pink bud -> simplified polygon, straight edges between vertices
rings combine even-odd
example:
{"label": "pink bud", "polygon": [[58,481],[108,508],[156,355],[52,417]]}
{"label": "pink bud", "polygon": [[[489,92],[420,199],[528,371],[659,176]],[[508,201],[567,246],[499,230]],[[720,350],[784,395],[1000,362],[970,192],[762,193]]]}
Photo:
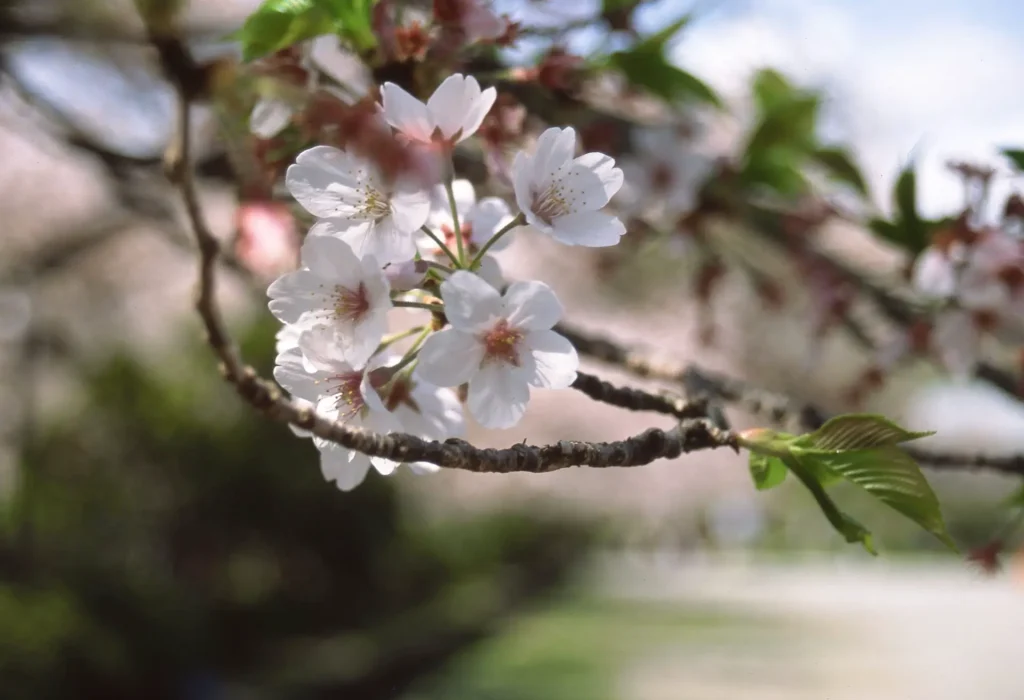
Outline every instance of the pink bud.
{"label": "pink bud", "polygon": [[237,237],[235,243],[235,252],[242,263],[250,270],[259,276],[274,277],[295,269],[298,263],[299,241],[293,217],[285,203],[260,200],[240,203],[236,213]]}

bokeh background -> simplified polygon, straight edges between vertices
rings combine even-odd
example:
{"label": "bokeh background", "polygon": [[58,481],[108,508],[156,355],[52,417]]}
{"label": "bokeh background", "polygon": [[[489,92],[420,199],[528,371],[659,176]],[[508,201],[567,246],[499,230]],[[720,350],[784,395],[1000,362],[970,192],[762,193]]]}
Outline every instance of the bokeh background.
{"label": "bokeh background", "polygon": [[[1,0],[0,5],[0,387],[0,494],[4,521],[0,558],[0,686],[9,698],[360,698],[530,700],[542,698],[831,698],[1022,698],[1024,682],[1015,665],[1024,629],[1024,564],[985,578],[911,525],[865,501],[857,512],[876,532],[884,556],[875,560],[836,537],[804,491],[790,484],[768,494],[755,492],[741,456],[708,452],[630,470],[568,470],[548,475],[399,474],[342,494],[322,480],[313,446],[246,409],[220,380],[189,309],[194,263],[187,232],[160,171],[160,154],[170,135],[173,99],[139,37],[141,27],[129,1]],[[721,92],[732,114],[709,125],[709,147],[726,152],[748,116],[750,76],[766,65],[827,94],[822,131],[852,146],[881,211],[900,166],[917,155],[922,211],[935,217],[962,206],[960,184],[943,166],[951,158],[994,159],[999,146],[1024,143],[1024,10],[1011,1],[721,0],[696,4],[662,0],[638,14],[641,30],[654,30],[692,7],[696,18],[673,48],[673,58]],[[862,352],[839,334],[828,339],[812,372],[805,361],[810,340],[799,304],[768,313],[744,285],[727,286],[715,303],[719,337],[713,349],[699,345],[683,277],[658,268],[655,285],[634,283],[644,264],[611,277],[595,274],[594,258],[522,238],[504,256],[507,273],[551,282],[575,324],[827,405],[834,404],[863,369]],[[994,391],[921,370],[895,376],[868,404],[914,428],[939,430],[934,446],[1024,452],[1024,410]],[[565,392],[536,394],[526,420],[510,432],[471,431],[479,444],[615,439],[667,421],[620,412]],[[982,544],[1003,525],[1012,480],[982,472],[933,475],[952,534],[965,550]],[[263,371],[272,365],[275,324],[250,278],[227,271],[220,286],[222,302],[245,355]],[[203,56],[232,51],[221,40],[257,3],[240,0],[192,0],[185,25]],[[235,192],[216,173],[217,127],[209,114],[200,120],[204,204],[218,233],[228,240],[235,224]],[[501,2],[496,6],[529,24],[564,23],[594,10],[588,3]],[[890,266],[893,255],[850,226],[829,234],[866,265]],[[605,40],[599,29],[585,27],[567,37],[571,48],[583,52]],[[602,367],[609,380],[630,379]]]}

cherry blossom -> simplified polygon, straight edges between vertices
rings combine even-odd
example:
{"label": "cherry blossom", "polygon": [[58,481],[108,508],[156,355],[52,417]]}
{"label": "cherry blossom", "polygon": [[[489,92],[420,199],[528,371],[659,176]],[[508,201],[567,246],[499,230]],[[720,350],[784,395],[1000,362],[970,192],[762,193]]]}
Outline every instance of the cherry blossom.
{"label": "cherry blossom", "polygon": [[388,182],[374,163],[330,146],[316,146],[299,154],[296,164],[289,167],[286,176],[287,187],[298,202],[308,211],[321,219],[309,234],[314,235],[329,234],[337,237],[349,244],[358,256],[373,255],[380,263],[403,262],[412,259],[416,252],[414,235],[426,221],[430,208],[429,194],[416,181],[400,177],[394,182]]}
{"label": "cherry blossom", "polygon": [[359,259],[345,242],[329,236],[307,236],[301,251],[303,269],[280,276],[268,289],[270,311],[282,322],[306,327],[329,326],[334,333],[342,356],[354,366],[362,367],[376,349],[387,329],[387,313],[392,307],[388,282],[376,259],[372,255]]}
{"label": "cherry blossom", "polygon": [[[348,427],[362,429],[384,434],[399,430],[398,422],[386,408],[371,383],[373,364],[364,370],[355,368],[341,356],[333,334],[323,326],[302,332],[297,347],[278,356],[274,373],[275,380],[296,398],[313,403],[317,413],[328,419],[342,422]],[[343,491],[352,490],[363,481],[371,465],[381,474],[388,475],[398,466],[396,462],[378,457],[370,457],[314,436],[313,442],[320,451],[322,472],[326,480],[333,481]]]}
{"label": "cherry blossom", "polygon": [[530,386],[542,388],[566,388],[575,381],[578,364],[577,353],[569,341],[552,330],[562,314],[562,307],[551,289],[541,282],[516,282],[503,295],[477,275],[458,270],[440,285],[445,312],[451,327],[429,336],[420,351],[416,377],[433,384],[449,387],[469,383],[468,408],[475,419],[487,428],[508,428],[516,424],[526,412]]}
{"label": "cherry blossom", "polygon": [[502,36],[508,28],[508,21],[496,14],[486,3],[479,0],[434,0],[433,7],[435,20],[445,28],[458,31],[465,44],[494,40]]}
{"label": "cherry blossom", "polygon": [[298,257],[299,239],[294,217],[285,203],[259,200],[240,203],[235,216],[238,235],[235,241],[235,251],[238,258],[250,270],[259,275],[270,277],[295,269]]}
{"label": "cherry blossom", "polygon": [[620,195],[629,214],[650,213],[654,218],[672,221],[689,212],[696,206],[700,187],[713,170],[713,160],[695,150],[691,141],[685,138],[675,128],[661,128],[640,130],[635,133],[635,155],[623,160],[621,166],[625,176],[625,185]]}
{"label": "cherry blossom", "polygon": [[[397,420],[403,431],[424,439],[442,441],[452,437],[461,437],[464,433],[464,421],[462,405],[452,390],[435,386],[419,378],[402,373],[395,377],[381,392],[381,398],[385,406]],[[408,464],[416,473],[429,473],[438,471],[441,467],[427,462],[414,462]]]}
{"label": "cherry blossom", "polygon": [[600,211],[623,184],[623,174],[610,156],[594,152],[574,158],[576,135],[572,128],[559,129],[553,127],[545,131],[538,139],[533,155],[518,153],[513,163],[513,176],[515,197],[530,226],[568,245],[599,247],[615,245],[626,231],[622,222],[614,216]]}
{"label": "cherry blossom", "polygon": [[425,104],[395,84],[387,82],[381,87],[383,112],[387,121],[410,140],[425,144],[440,143],[451,146],[476,133],[498,95],[493,87],[482,90],[475,78],[456,74],[448,77],[435,91]]}
{"label": "cherry blossom", "polygon": [[[477,201],[473,185],[467,180],[454,180],[452,186],[464,248],[470,258],[474,257],[496,234],[514,220],[507,203],[499,197],[487,197]],[[434,233],[443,239],[449,250],[455,250],[457,245],[450,203],[444,186],[438,186],[433,190],[431,210],[427,225]],[[493,286],[500,288],[503,284],[503,276],[498,262],[487,253],[479,263],[477,273]],[[424,235],[419,238],[420,253],[445,263],[442,252],[429,236]],[[506,248],[511,241],[511,235],[505,234],[489,246],[488,253],[498,252]]]}

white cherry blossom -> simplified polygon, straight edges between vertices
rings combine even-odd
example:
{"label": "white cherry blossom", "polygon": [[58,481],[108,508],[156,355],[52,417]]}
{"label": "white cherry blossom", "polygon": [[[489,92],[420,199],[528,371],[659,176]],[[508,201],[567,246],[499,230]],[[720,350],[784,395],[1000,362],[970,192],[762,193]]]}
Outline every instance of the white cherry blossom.
{"label": "white cherry blossom", "polygon": [[529,387],[566,388],[575,381],[578,364],[577,353],[569,341],[552,330],[562,314],[562,307],[549,286],[539,282],[516,282],[503,295],[477,275],[464,271],[457,271],[441,284],[441,294],[451,327],[430,335],[420,350],[416,376],[438,386],[456,386],[469,383],[467,407],[476,420],[486,427],[507,428],[516,424],[524,414],[529,398]]}
{"label": "white cherry blossom", "polygon": [[[505,200],[498,197],[487,197],[477,200],[473,185],[467,180],[462,179],[453,181],[452,186],[463,243],[468,254],[474,255],[514,218]],[[444,186],[440,184],[432,190],[431,209],[427,224],[435,233],[441,236],[450,249],[455,250],[456,246],[455,228],[448,196]],[[421,252],[438,256],[441,252],[428,237],[424,236],[420,240]],[[488,251],[497,252],[506,248],[511,241],[511,237],[506,234],[492,244]]]}
{"label": "white cherry blossom", "polygon": [[[465,429],[462,405],[452,390],[435,386],[417,377],[400,373],[381,393],[381,400],[399,423],[402,431],[424,439],[442,441],[452,437],[462,437]],[[414,462],[408,464],[416,473],[427,473],[439,471],[439,466],[426,462]]]}
{"label": "white cherry blossom", "polygon": [[387,329],[387,313],[393,307],[388,282],[376,259],[370,255],[360,259],[344,241],[328,236],[308,236],[301,249],[302,269],[280,276],[268,289],[270,311],[282,322],[306,328],[327,325],[335,335],[339,350],[349,363],[357,367],[363,366],[376,349]]}
{"label": "white cherry blossom", "polygon": [[[324,326],[302,332],[298,348],[289,350],[278,356],[274,373],[276,381],[297,399],[312,402],[317,413],[328,419],[343,422],[346,426],[386,434],[399,429],[397,421],[385,407],[370,381],[370,371],[376,367],[372,364],[366,369],[356,369],[342,357],[331,333]],[[363,481],[371,465],[384,475],[392,473],[397,466],[397,462],[377,457],[370,457],[314,436],[313,440],[321,455],[321,469],[326,480],[333,481],[343,491],[352,490]]]}
{"label": "white cherry blossom", "polygon": [[430,195],[411,178],[401,178],[390,184],[373,162],[329,146],[316,146],[299,154],[297,162],[289,167],[286,176],[286,185],[297,201],[308,211],[320,219],[309,235],[333,235],[348,243],[358,256],[373,255],[381,264],[406,261],[413,258],[416,252],[414,235],[426,221],[430,208]]}
{"label": "white cherry blossom", "polygon": [[383,112],[388,122],[410,140],[426,144],[440,143],[453,145],[476,133],[498,95],[493,87],[482,90],[475,78],[454,73],[441,83],[425,104],[395,84],[386,81],[381,89]]}
{"label": "white cherry blossom", "polygon": [[269,98],[261,98],[254,107],[250,116],[250,131],[259,138],[266,139],[273,138],[287,127],[291,121],[295,111],[291,103],[283,99]]}
{"label": "white cherry blossom", "polygon": [[630,157],[624,159],[621,165],[626,180],[619,197],[630,214],[648,213],[656,219],[672,221],[694,209],[700,188],[713,169],[713,160],[695,149],[692,140],[684,137],[677,129],[665,127],[637,131],[635,137],[635,153]]}
{"label": "white cherry blossom", "polygon": [[576,138],[573,128],[550,128],[541,134],[532,155],[519,152],[513,163],[513,180],[517,204],[531,226],[565,244],[595,247],[614,246],[625,232],[623,223],[614,216],[600,211],[623,184],[623,174],[610,156],[594,152],[574,158]]}

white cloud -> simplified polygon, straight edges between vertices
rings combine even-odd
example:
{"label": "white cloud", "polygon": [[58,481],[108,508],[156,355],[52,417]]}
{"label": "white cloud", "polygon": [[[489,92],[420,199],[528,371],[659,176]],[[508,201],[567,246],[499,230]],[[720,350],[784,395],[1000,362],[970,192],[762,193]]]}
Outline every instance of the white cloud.
{"label": "white cloud", "polygon": [[829,135],[853,144],[880,205],[888,207],[888,193],[897,170],[912,154],[920,157],[922,210],[931,215],[950,212],[962,204],[960,184],[942,165],[950,156],[997,161],[998,146],[1024,144],[1024,93],[1015,87],[1024,71],[1024,47],[994,11],[980,12],[974,3],[932,3],[927,0],[903,0],[893,12],[880,2],[855,4],[838,0],[762,0],[728,16],[698,21],[677,48],[676,60],[742,105],[752,72],[763,65],[778,68],[801,84],[825,88],[829,96],[825,126]]}

